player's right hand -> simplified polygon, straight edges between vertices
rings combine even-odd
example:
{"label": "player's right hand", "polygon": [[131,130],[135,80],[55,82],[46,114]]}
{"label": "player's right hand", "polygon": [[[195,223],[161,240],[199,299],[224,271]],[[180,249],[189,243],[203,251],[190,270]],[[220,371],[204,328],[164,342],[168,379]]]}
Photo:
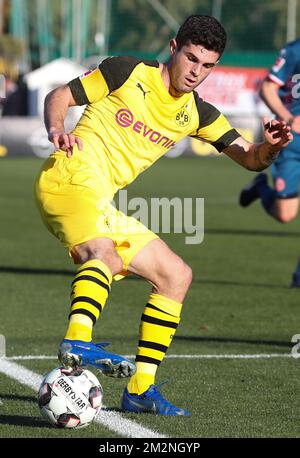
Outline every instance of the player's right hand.
{"label": "player's right hand", "polygon": [[66,151],[66,155],[69,159],[72,156],[73,152],[73,148],[76,143],[80,152],[83,148],[83,144],[82,141],[79,137],[72,135],[74,134],[67,133],[63,131],[53,131],[49,133],[48,138],[50,142],[52,142],[57,149],[62,149]]}

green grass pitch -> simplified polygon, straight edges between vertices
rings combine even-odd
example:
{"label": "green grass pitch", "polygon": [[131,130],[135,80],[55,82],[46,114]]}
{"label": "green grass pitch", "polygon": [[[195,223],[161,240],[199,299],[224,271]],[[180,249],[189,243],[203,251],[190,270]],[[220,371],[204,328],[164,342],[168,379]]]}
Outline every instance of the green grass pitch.
{"label": "green grass pitch", "polygon": [[[162,238],[193,268],[194,279],[184,305],[181,322],[168,355],[216,355],[291,354],[291,336],[300,333],[300,291],[288,287],[299,253],[299,220],[284,226],[268,218],[257,203],[247,210],[238,207],[237,198],[240,188],[254,176],[223,157],[211,158],[185,158],[161,160],[129,187],[129,197],[205,197],[205,237],[201,245],[188,245],[184,243],[185,234],[163,234]],[[165,359],[158,372],[157,382],[171,380],[162,390],[168,399],[192,412],[191,418],[167,418],[145,415],[122,414],[124,418],[131,419],[145,427],[170,437],[299,437],[299,360],[288,357],[257,359]],[[0,159],[0,196],[1,208],[0,245],[0,288],[1,294],[0,333],[6,337],[7,356],[46,355],[55,356],[58,345],[65,332],[69,303],[70,286],[74,267],[66,252],[44,227],[35,207],[32,194],[33,181],[42,163],[39,159],[7,159]],[[6,375],[0,373],[0,437],[86,437],[109,438],[122,436],[98,424],[79,431],[57,430],[46,423],[40,416],[34,391]],[[134,278],[129,278],[114,284],[108,304],[94,330],[95,341],[111,341],[113,351],[129,355],[134,354],[138,337],[139,320],[150,290],[148,283]],[[105,391],[104,404],[118,412],[121,393],[127,382],[99,377]],[[55,360],[18,360],[17,363],[40,375],[59,365]]]}

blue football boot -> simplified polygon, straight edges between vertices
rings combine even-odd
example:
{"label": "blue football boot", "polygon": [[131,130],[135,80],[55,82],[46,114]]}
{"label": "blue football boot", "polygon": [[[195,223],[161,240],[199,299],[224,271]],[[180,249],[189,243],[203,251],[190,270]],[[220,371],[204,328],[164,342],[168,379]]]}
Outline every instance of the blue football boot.
{"label": "blue football boot", "polygon": [[267,175],[264,173],[260,173],[245,187],[242,190],[239,197],[239,203],[242,207],[246,207],[248,206],[253,202],[260,197],[259,190],[258,191],[259,186],[263,185],[267,185]]}
{"label": "blue football boot", "polygon": [[292,281],[290,287],[299,288],[300,288],[300,273],[298,272],[294,272],[293,274]]}
{"label": "blue football boot", "polygon": [[78,340],[72,340],[64,339],[61,343],[59,348],[58,357],[63,366],[68,367],[77,368],[77,367],[90,365],[96,367],[104,374],[111,377],[122,378],[131,376],[136,372],[135,364],[124,357],[119,355],[107,352],[104,348],[110,344],[104,343],[95,344],[92,342],[86,342]]}
{"label": "blue football boot", "polygon": [[123,393],[122,402],[122,410],[124,411],[138,413],[145,413],[150,412],[158,415],[181,416],[188,416],[191,414],[186,410],[176,407],[166,400],[164,398],[158,389],[162,384],[157,386],[153,385],[150,386],[147,391],[146,391],[140,395],[130,394],[126,387]]}

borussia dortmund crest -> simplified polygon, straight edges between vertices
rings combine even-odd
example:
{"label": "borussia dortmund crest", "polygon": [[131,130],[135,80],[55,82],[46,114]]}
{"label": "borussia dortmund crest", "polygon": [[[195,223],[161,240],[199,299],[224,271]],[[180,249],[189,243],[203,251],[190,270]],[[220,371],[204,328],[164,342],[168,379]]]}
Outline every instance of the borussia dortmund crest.
{"label": "borussia dortmund crest", "polygon": [[190,116],[184,106],[180,111],[176,114],[175,119],[176,124],[180,126],[181,127],[186,127],[190,122]]}

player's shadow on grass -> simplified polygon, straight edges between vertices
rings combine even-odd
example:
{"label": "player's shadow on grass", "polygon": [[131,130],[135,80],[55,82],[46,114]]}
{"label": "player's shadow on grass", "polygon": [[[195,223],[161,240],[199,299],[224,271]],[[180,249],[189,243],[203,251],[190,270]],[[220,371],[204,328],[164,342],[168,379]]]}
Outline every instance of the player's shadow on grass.
{"label": "player's shadow on grass", "polygon": [[268,237],[293,238],[300,238],[300,232],[273,231],[261,230],[239,229],[230,229],[232,228],[225,229],[205,228],[205,234],[224,235],[229,235],[252,236],[264,236]]}
{"label": "player's shadow on grass", "polygon": [[38,268],[22,267],[4,266],[0,266],[0,273],[26,274],[31,275],[52,275],[65,276],[69,276],[71,277],[75,275],[75,268],[74,270],[62,269],[50,269]]}
{"label": "player's shadow on grass", "polygon": [[250,339],[232,338],[212,336],[174,336],[174,340],[179,341],[184,341],[207,342],[212,342],[227,343],[231,344],[232,343],[269,346],[292,348],[293,344],[291,342],[285,341],[261,340],[263,339]]}
{"label": "player's shadow on grass", "polygon": [[33,402],[37,403],[37,396],[20,395],[14,394],[1,394],[0,392],[0,400],[6,400],[4,399],[11,401],[16,401]]}
{"label": "player's shadow on grass", "polygon": [[42,418],[29,416],[17,415],[4,415],[0,414],[0,424],[7,425],[19,426],[28,427],[32,427],[49,428],[53,429],[53,427],[44,420]]}
{"label": "player's shadow on grass", "polygon": [[[20,267],[4,266],[0,266],[0,272],[5,273],[35,275],[46,275],[74,277],[76,270],[62,269],[50,269],[40,268]],[[283,285],[262,283],[244,282],[238,281],[234,281],[218,279],[198,279],[194,278],[192,283],[204,284],[221,285],[230,286],[253,287],[267,288],[290,289],[288,285]],[[136,281],[145,281],[144,279],[136,275],[129,275],[125,280]]]}
{"label": "player's shadow on grass", "polygon": [[268,288],[285,289],[289,290],[291,289],[288,285],[265,283],[248,282],[238,281],[225,280],[219,279],[195,279],[197,278],[193,279],[193,283],[195,283],[207,285],[217,285],[232,286],[247,287],[264,288]]}

